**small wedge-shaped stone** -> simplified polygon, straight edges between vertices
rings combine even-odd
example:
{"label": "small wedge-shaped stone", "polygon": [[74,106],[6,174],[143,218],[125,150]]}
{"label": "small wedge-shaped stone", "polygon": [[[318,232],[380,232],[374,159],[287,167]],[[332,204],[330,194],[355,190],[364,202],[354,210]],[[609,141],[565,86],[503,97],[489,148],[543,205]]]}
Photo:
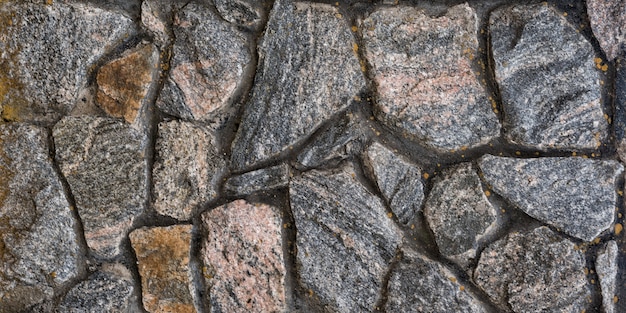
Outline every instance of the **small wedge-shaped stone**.
{"label": "small wedge-shaped stone", "polygon": [[489,24],[495,69],[496,80],[500,88],[504,113],[504,126],[506,130],[506,138],[511,142],[538,149],[556,148],[561,149],[590,149],[598,147],[607,134],[608,124],[604,117],[600,101],[600,84],[598,72],[595,67],[593,47],[562,15],[549,5],[515,5],[496,10],[490,16]]}
{"label": "small wedge-shaped stone", "polygon": [[517,313],[554,312],[584,312],[587,304],[587,298],[591,293],[584,273],[585,261],[583,254],[579,249],[575,249],[574,243],[564,238],[546,227],[539,227],[527,233],[513,233],[487,247],[482,253],[477,267],[474,273],[474,280],[495,302],[506,303]]}
{"label": "small wedge-shaped stone", "polygon": [[367,149],[367,162],[373,173],[378,186],[389,205],[391,210],[397,217],[400,222],[406,225],[414,218],[420,209],[424,198],[424,194],[421,169],[405,160],[400,156],[385,147],[379,143],[375,142]]}
{"label": "small wedge-shaped stone", "polygon": [[226,181],[225,187],[226,191],[230,192],[236,195],[248,195],[257,191],[274,189],[288,186],[290,174],[289,166],[286,164],[281,164],[276,166],[257,170],[232,177]]}
{"label": "small wedge-shaped stone", "polygon": [[442,265],[414,251],[406,249],[399,264],[395,267],[391,274],[388,285],[388,298],[385,307],[386,312],[448,312],[469,313],[488,312],[481,301],[467,291],[460,283],[455,275]]}
{"label": "small wedge-shaped stone", "polygon": [[204,271],[210,302],[210,312],[286,312],[285,285],[285,270],[282,243],[282,214],[277,208],[263,204],[252,204],[242,200],[237,200],[202,214],[203,224],[208,234],[203,244],[202,255],[205,266]]}
{"label": "small wedge-shaped stone", "polygon": [[345,164],[342,168],[330,171],[310,171],[290,181],[290,201],[297,231],[297,263],[300,269],[300,278],[305,288],[334,312],[369,312],[373,310],[383,288],[383,281],[389,265],[402,240],[402,233],[386,212],[381,200],[364,188],[356,178],[356,174],[351,166]]}
{"label": "small wedge-shaped stone", "polygon": [[79,255],[83,252],[79,247],[76,232],[76,223],[59,177],[56,172],[49,156],[48,136],[45,129],[24,124],[0,124],[0,313],[22,312],[32,305],[51,299],[54,294],[53,289],[76,278],[82,265]]}
{"label": "small wedge-shaped stone", "polygon": [[148,141],[147,135],[121,120],[105,117],[80,116],[82,117],[64,117],[53,129],[56,152],[56,160],[68,182],[75,199],[78,211],[83,223],[87,244],[96,253],[104,257],[113,257],[120,252],[119,245],[125,237],[136,216],[144,212],[148,190],[146,149]]}
{"label": "small wedge-shaped stone", "polygon": [[608,59],[613,60],[619,54],[620,50],[626,51],[624,45],[626,42],[626,0],[587,0],[586,2],[588,15],[592,30],[600,45],[606,54]]}
{"label": "small wedge-shaped stone", "polygon": [[567,158],[563,157],[527,159],[518,159],[486,155],[479,160],[479,165],[488,184],[499,194],[529,215],[545,223],[552,225],[565,233],[589,242],[613,224],[614,212],[617,202],[616,181],[623,171],[623,166],[613,160],[595,160],[576,157]]}
{"label": "small wedge-shaped stone", "polygon": [[233,167],[241,170],[278,155],[293,145],[307,138],[328,119],[347,107],[365,86],[365,81],[360,69],[359,61],[353,50],[354,40],[348,22],[339,12],[337,8],[327,4],[311,3],[277,0],[271,12],[263,40],[259,48],[259,67],[256,77],[251,99],[247,104],[233,147]]}
{"label": "small wedge-shaped stone", "polygon": [[444,16],[432,17],[414,8],[406,7],[386,7],[375,11],[362,22],[365,55],[371,66],[377,94],[375,115],[386,124],[416,138],[428,147],[446,151],[485,144],[499,135],[500,125],[496,116],[492,111],[485,88],[480,84],[471,61],[477,55],[478,43],[477,35],[478,21],[474,11],[467,3],[450,8]]}
{"label": "small wedge-shaped stone", "polygon": [[602,305],[605,313],[612,313],[616,312],[615,304],[617,288],[617,277],[619,268],[618,263],[618,244],[614,241],[608,241],[598,252],[596,263],[596,270],[600,284],[602,295]]}

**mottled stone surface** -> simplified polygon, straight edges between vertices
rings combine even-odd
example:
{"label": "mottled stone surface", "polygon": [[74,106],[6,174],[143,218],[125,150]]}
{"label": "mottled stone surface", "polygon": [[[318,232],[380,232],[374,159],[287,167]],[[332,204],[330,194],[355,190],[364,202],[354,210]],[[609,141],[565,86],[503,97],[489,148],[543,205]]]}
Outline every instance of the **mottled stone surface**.
{"label": "mottled stone surface", "polygon": [[209,295],[211,312],[286,312],[285,285],[285,272],[282,243],[282,214],[277,208],[263,204],[252,204],[240,199],[207,212],[202,215],[203,224],[208,234],[203,244],[202,257],[205,265],[204,272]]}
{"label": "mottled stone surface", "polygon": [[82,252],[77,242],[76,223],[59,177],[52,164],[49,154],[47,131],[42,128],[21,124],[0,124],[0,312],[5,313],[20,312],[32,305],[51,299],[54,293],[53,289],[75,278],[79,273],[82,263],[79,256]]}
{"label": "mottled stone surface", "polygon": [[153,192],[154,206],[158,213],[183,220],[190,219],[198,207],[217,197],[217,184],[225,167],[225,163],[217,149],[213,132],[207,127],[181,121],[171,121],[159,123],[158,136],[156,143],[156,160],[153,171]]}
{"label": "mottled stone surface", "polygon": [[245,195],[262,190],[268,190],[287,186],[289,181],[290,173],[289,167],[286,163],[275,166],[261,169],[235,176],[232,177],[226,181],[225,187],[226,191],[236,195]]}
{"label": "mottled stone surface", "polygon": [[[246,107],[233,147],[233,166],[238,169],[249,167],[279,154],[295,144],[307,138],[325,121],[335,114],[346,108],[365,85],[365,81],[360,69],[359,61],[353,50],[354,40],[347,20],[339,13],[337,8],[327,4],[296,2],[279,0],[274,4],[262,42],[259,47],[259,65],[251,98]],[[336,75],[339,69],[342,75]]]}
{"label": "mottled stone surface", "polygon": [[189,259],[192,225],[176,225],[167,227],[141,228],[130,233],[131,243],[136,255],[142,287],[142,298],[145,309],[152,313],[168,313],[172,312],[183,313],[191,313],[196,312],[191,294],[194,290],[191,285],[189,266]]}
{"label": "mottled stone surface", "polygon": [[422,181],[422,176],[421,169],[379,143],[375,141],[367,150],[367,165],[371,168],[376,182],[385,199],[389,205],[391,210],[397,217],[400,222],[406,225],[414,218],[419,210],[424,199],[424,187]]}
{"label": "mottled stone surface", "polygon": [[388,270],[388,266],[402,240],[402,233],[387,214],[381,200],[372,194],[360,184],[352,167],[348,165],[332,171],[308,171],[290,182],[290,201],[297,231],[297,262],[303,287],[333,311],[346,312],[372,311],[383,287],[383,279]]}
{"label": "mottled stone surface", "polygon": [[478,45],[477,36],[478,24],[475,12],[468,4],[451,7],[444,16],[432,17],[414,8],[406,7],[387,7],[376,10],[365,19],[362,24],[365,55],[371,66],[377,94],[375,114],[384,123],[420,140],[428,147],[440,150],[451,150],[482,145],[499,135],[500,126],[496,115],[492,112],[487,93],[472,68],[472,60],[477,54]]}
{"label": "mottled stone surface", "polygon": [[612,225],[617,198],[616,189],[616,181],[623,171],[623,166],[615,161],[609,160],[594,160],[577,157],[565,158],[556,158],[517,159],[486,155],[479,160],[479,165],[484,175],[486,182],[492,186],[495,192],[501,195],[529,215],[545,223],[552,225],[567,234],[584,240],[590,241]]}
{"label": "mottled stone surface", "polygon": [[508,6],[493,12],[488,20],[495,65],[495,77],[500,89],[504,114],[504,125],[506,138],[513,143],[540,149],[556,148],[561,149],[586,149],[597,148],[606,136],[608,127],[600,101],[600,88],[598,71],[595,67],[593,46],[573,26],[569,24],[563,14],[548,5],[539,4],[530,6],[522,5]]}
{"label": "mottled stone surface", "polygon": [[144,212],[148,190],[147,181],[148,168],[145,155],[148,141],[146,134],[132,127],[123,121],[112,118],[84,116],[80,117],[66,117],[56,124],[53,130],[57,161],[63,174],[66,178],[76,202],[77,208],[82,221],[88,246],[100,256],[113,257],[120,252],[119,246],[136,216]]}
{"label": "mottled stone surface", "polygon": [[508,303],[515,313],[548,312],[582,312],[586,307],[590,292],[584,272],[585,262],[582,252],[574,248],[574,244],[546,227],[540,227],[526,233],[512,233],[504,238],[493,243],[482,252],[478,265],[474,273],[474,280],[495,302]]}
{"label": "mottled stone surface", "polygon": [[174,18],[173,33],[175,38],[170,65],[171,69],[156,104],[164,112],[184,119],[205,121],[210,120],[224,112],[227,108],[235,91],[241,83],[245,68],[251,58],[245,38],[242,34],[214,13],[207,3],[191,2],[176,13]]}
{"label": "mottled stone surface", "polygon": [[263,3],[261,1],[249,0],[214,0],[215,5],[218,12],[224,19],[232,23],[243,26],[251,26],[256,27],[261,21],[262,7]]}
{"label": "mottled stone surface", "polygon": [[443,171],[436,179],[425,205],[424,212],[429,225],[435,236],[441,254],[454,260],[463,265],[476,256],[476,244],[483,236],[494,230],[496,226],[497,214],[484,192],[478,175],[471,163],[463,163]]}
{"label": "mottled stone surface", "polygon": [[442,265],[414,251],[408,249],[403,251],[403,256],[392,272],[388,284],[388,297],[385,307],[386,312],[461,312],[465,313],[476,312],[488,312],[480,301],[462,286],[455,275]]}
{"label": "mottled stone surface", "polygon": [[99,58],[127,37],[135,32],[131,19],[117,12],[103,10],[92,5],[75,1],[56,1],[51,5],[46,5],[42,2],[6,1],[0,1],[0,109],[4,119],[16,121],[29,121],[53,124],[72,109],[77,99],[80,89],[85,85],[92,66]]}
{"label": "mottled stone surface", "polygon": [[609,60],[615,59],[620,50],[624,49],[624,44],[626,41],[626,1],[622,0],[586,0],[588,14],[592,30],[604,52]]}
{"label": "mottled stone surface", "polygon": [[617,277],[619,268],[618,263],[618,244],[614,241],[608,241],[598,252],[596,262],[596,270],[600,283],[602,295],[602,304],[605,313],[611,313],[616,312],[614,297],[616,297],[617,289]]}

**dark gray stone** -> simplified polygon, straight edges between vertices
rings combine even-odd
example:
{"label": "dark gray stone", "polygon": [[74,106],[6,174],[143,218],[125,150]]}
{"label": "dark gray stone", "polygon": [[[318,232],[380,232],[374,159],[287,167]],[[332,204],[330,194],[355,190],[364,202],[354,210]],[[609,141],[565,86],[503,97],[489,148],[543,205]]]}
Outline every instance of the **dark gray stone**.
{"label": "dark gray stone", "polygon": [[406,225],[411,222],[419,211],[424,197],[424,187],[422,181],[422,176],[421,169],[385,147],[379,143],[375,142],[367,149],[366,163],[373,173],[376,182],[379,188],[390,207],[391,210],[401,223]]}
{"label": "dark gray stone", "polygon": [[248,195],[257,191],[286,187],[289,183],[290,171],[288,164],[281,164],[276,166],[261,169],[232,177],[227,180],[225,186],[226,191],[236,195]]}
{"label": "dark gray stone", "polygon": [[616,297],[617,289],[617,277],[619,269],[618,262],[618,244],[614,241],[608,241],[598,252],[596,262],[596,270],[599,279],[602,295],[602,304],[605,313],[612,313],[616,312],[615,303],[617,299]]}
{"label": "dark gray stone", "polygon": [[618,54],[620,49],[624,50],[624,43],[626,43],[626,1],[622,0],[587,0],[586,2],[588,15],[592,30],[600,45],[606,54],[608,59],[613,60]]}
{"label": "dark gray stone", "polygon": [[565,233],[589,242],[613,224],[614,212],[617,202],[616,181],[623,171],[623,166],[613,160],[595,160],[576,157],[567,158],[563,157],[527,159],[504,158],[487,155],[478,160],[486,182],[499,194],[532,217],[557,228]]}
{"label": "dark gray stone", "polygon": [[148,141],[146,133],[134,128],[122,120],[111,118],[83,116],[81,117],[64,117],[53,129],[56,152],[56,160],[68,182],[75,199],[78,211],[83,223],[87,244],[97,254],[104,257],[113,257],[120,252],[120,244],[125,237],[135,218],[145,211],[148,190],[146,149]]}
{"label": "dark gray stone", "polygon": [[617,151],[619,156],[622,161],[626,161],[626,53],[618,57],[615,62],[616,66],[615,95],[615,108],[614,121],[613,121],[617,146]]}
{"label": "dark gray stone", "polygon": [[254,0],[214,0],[215,5],[219,13],[225,20],[238,25],[245,26],[258,27],[261,21],[263,2]]}
{"label": "dark gray stone", "polygon": [[592,45],[569,23],[564,16],[549,5],[539,4],[535,5],[515,5],[498,9],[491,14],[489,24],[495,69],[496,80],[500,88],[504,113],[504,126],[507,140],[525,146],[540,149],[596,149],[607,135],[608,125],[601,106],[599,76],[594,64],[594,53]]}
{"label": "dark gray stone", "polygon": [[376,89],[375,115],[382,122],[403,132],[405,136],[414,137],[430,148],[446,151],[473,147],[485,144],[500,134],[500,125],[496,116],[492,111],[485,88],[481,85],[473,67],[473,58],[478,55],[478,21],[474,11],[467,3],[450,8],[444,16],[432,17],[415,8],[399,6],[381,8],[369,15],[362,23],[365,55],[371,66]]}
{"label": "dark gray stone", "polygon": [[251,98],[246,107],[233,147],[232,163],[237,170],[253,166],[292,148],[296,144],[307,138],[327,120],[347,107],[365,86],[365,81],[360,69],[359,61],[353,50],[354,38],[351,33],[349,23],[339,12],[337,8],[326,4],[298,2],[280,0],[275,2],[262,42],[259,47],[259,65]]}
{"label": "dark gray stone", "polygon": [[477,267],[474,273],[474,280],[495,302],[506,303],[517,313],[554,312],[581,312],[585,310],[590,292],[584,272],[585,264],[583,253],[575,248],[574,244],[546,227],[539,227],[527,233],[512,233],[488,246],[482,253]]}

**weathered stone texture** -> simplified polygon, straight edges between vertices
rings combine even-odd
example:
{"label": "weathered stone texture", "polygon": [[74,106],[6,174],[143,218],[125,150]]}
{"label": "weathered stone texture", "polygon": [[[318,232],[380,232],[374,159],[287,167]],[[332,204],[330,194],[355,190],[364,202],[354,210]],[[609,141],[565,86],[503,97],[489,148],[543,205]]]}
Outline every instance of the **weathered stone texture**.
{"label": "weathered stone texture", "polygon": [[348,22],[339,12],[337,8],[326,4],[285,1],[279,0],[274,4],[264,36],[259,48],[259,65],[251,98],[246,107],[233,147],[233,166],[238,169],[246,168],[278,155],[293,145],[307,138],[325,121],[335,114],[346,108],[365,85],[365,81],[360,69],[359,61],[353,50],[354,41]]}
{"label": "weathered stone texture", "polygon": [[153,181],[154,207],[158,213],[182,220],[190,219],[198,207],[217,197],[217,184],[225,167],[225,162],[217,149],[214,134],[210,128],[203,126],[181,121],[160,122],[158,132],[158,137],[156,143],[156,160],[153,171]]}
{"label": "weathered stone texture", "polygon": [[592,240],[612,225],[617,198],[616,181],[623,171],[623,166],[615,161],[607,160],[594,160],[577,157],[565,158],[556,158],[517,159],[486,155],[478,161],[487,183],[491,185],[495,191],[532,217],[557,228],[567,234],[588,241]]}
{"label": "weathered stone texture", "polygon": [[254,27],[258,26],[261,20],[262,8],[262,2],[254,0],[214,0],[216,8],[220,15],[226,20],[232,23],[243,26],[250,26]]}
{"label": "weathered stone texture", "polygon": [[304,288],[333,311],[344,312],[367,312],[372,311],[383,287],[383,279],[388,270],[388,266],[395,254],[402,240],[402,232],[387,215],[381,200],[372,194],[360,184],[353,169],[348,165],[332,171],[309,171],[290,181],[290,201],[297,231],[297,259],[300,277]]}
{"label": "weathered stone texture", "polygon": [[132,20],[118,12],[106,11],[87,3],[75,1],[55,1],[53,5],[46,5],[42,2],[26,1],[0,1],[0,109],[4,119],[18,121],[28,121],[52,124],[70,111],[76,102],[80,89],[85,86],[92,65],[104,54],[130,35],[135,33]]}
{"label": "weathered stone texture", "polygon": [[130,233],[131,244],[136,253],[143,294],[142,298],[145,309],[152,313],[168,313],[172,312],[183,313],[190,313],[197,312],[193,304],[192,293],[194,289],[191,285],[189,266],[191,235],[192,225],[176,225],[167,227],[141,228]]}
{"label": "weathered stone texture", "polygon": [[0,124],[0,312],[5,313],[20,312],[33,305],[50,299],[54,294],[54,288],[75,278],[79,273],[82,262],[80,258],[81,251],[75,231],[76,223],[59,177],[52,164],[49,154],[48,138],[46,129],[22,124]]}
{"label": "weathered stone texture", "polygon": [[590,292],[584,272],[585,262],[582,252],[574,247],[574,243],[560,236],[546,227],[539,227],[527,233],[513,233],[487,247],[482,253],[477,267],[474,273],[474,281],[495,301],[501,303],[508,303],[515,313],[548,312],[581,312],[585,310]]}
{"label": "weathered stone texture", "polygon": [[203,224],[208,234],[203,244],[202,255],[205,266],[204,270],[210,301],[210,312],[286,312],[285,285],[285,272],[282,243],[282,214],[277,208],[263,204],[252,204],[242,200],[238,200],[207,212],[202,215]]}
{"label": "weathered stone texture", "polygon": [[617,277],[619,268],[618,263],[618,244],[614,241],[608,241],[598,252],[596,262],[596,270],[600,283],[602,295],[602,305],[605,313],[612,313],[616,312],[615,303],[615,299],[618,285],[617,282]]}
{"label": "weathered stone texture", "polygon": [[586,0],[588,14],[592,30],[604,52],[609,60],[613,60],[624,47],[624,43],[626,43],[626,1],[622,0]]}
{"label": "weathered stone texture", "polygon": [[134,128],[123,121],[111,118],[84,116],[80,117],[64,117],[53,129],[56,152],[56,160],[68,182],[75,199],[78,211],[82,221],[88,246],[96,253],[105,257],[113,257],[120,252],[119,246],[136,216],[144,212],[148,190],[146,149],[148,140],[145,133]]}
{"label": "weathered stone texture", "polygon": [[376,85],[376,117],[386,124],[415,137],[428,147],[444,151],[483,145],[499,135],[500,126],[496,115],[492,112],[487,93],[473,70],[472,59],[477,55],[478,43],[477,36],[478,24],[475,12],[468,4],[451,7],[444,16],[432,17],[414,8],[408,7],[386,7],[375,11],[362,22],[365,55],[372,68],[373,78]]}
{"label": "weathered stone texture", "polygon": [[598,71],[595,67],[593,47],[562,15],[549,5],[539,4],[535,5],[515,5],[496,10],[490,16],[489,25],[495,70],[495,77],[500,89],[504,114],[504,125],[506,138],[511,142],[538,149],[590,149],[599,147],[602,141],[607,135],[608,124],[605,119],[600,100],[600,87]]}
{"label": "weathered stone texture", "polygon": [[261,169],[232,177],[226,181],[225,190],[236,195],[247,195],[257,191],[274,189],[287,186],[289,181],[290,171],[288,164],[281,164],[276,166]]}

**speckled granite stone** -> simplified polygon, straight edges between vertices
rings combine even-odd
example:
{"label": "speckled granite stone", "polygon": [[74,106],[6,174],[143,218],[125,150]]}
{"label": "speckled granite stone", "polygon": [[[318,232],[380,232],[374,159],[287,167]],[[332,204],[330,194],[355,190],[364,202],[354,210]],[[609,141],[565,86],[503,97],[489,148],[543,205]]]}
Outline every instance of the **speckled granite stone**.
{"label": "speckled granite stone", "polygon": [[602,305],[605,313],[612,313],[617,312],[615,306],[616,295],[618,290],[617,278],[619,269],[618,260],[619,249],[617,243],[614,241],[608,241],[598,252],[596,262],[596,270],[599,279],[602,295]]}
{"label": "speckled granite stone", "polygon": [[274,189],[288,186],[290,171],[288,164],[281,164],[276,166],[265,168],[235,176],[228,179],[225,184],[225,190],[235,195],[248,195],[257,191]]}
{"label": "speckled granite stone", "polygon": [[626,1],[622,0],[586,0],[588,14],[592,30],[602,48],[606,54],[608,59],[611,60],[617,56],[620,50],[624,50],[624,44],[626,41]]}
{"label": "speckled granite stone", "polygon": [[214,0],[215,5],[218,12],[224,19],[237,25],[252,27],[257,28],[261,20],[263,6],[262,1],[250,0]]}

